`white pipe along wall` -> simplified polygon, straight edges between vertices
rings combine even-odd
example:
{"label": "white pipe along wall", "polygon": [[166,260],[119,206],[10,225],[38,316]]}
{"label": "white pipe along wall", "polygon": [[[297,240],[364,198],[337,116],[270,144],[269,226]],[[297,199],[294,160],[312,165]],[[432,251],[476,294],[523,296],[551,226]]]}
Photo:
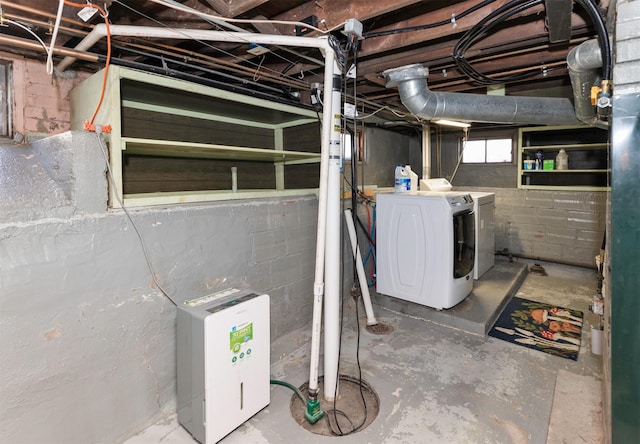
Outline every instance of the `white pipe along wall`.
{"label": "white pipe along wall", "polygon": [[[339,287],[340,239],[338,228],[327,233],[327,227],[339,227],[340,223],[339,169],[340,145],[340,133],[333,130],[333,118],[340,120],[340,91],[335,92],[332,87],[332,94],[325,94],[323,113],[321,149],[321,163],[315,279],[313,291],[314,297],[314,305],[309,389],[310,393],[318,392],[318,369],[320,347],[319,341],[322,303],[325,284],[323,280],[326,267],[327,296],[324,302],[325,320],[325,399],[332,400],[336,391],[339,339]],[[334,76],[341,72],[335,61],[335,54],[326,37],[317,38],[191,29],[172,30],[167,28],[120,25],[111,25],[109,29],[110,35],[153,38],[171,38],[182,39],[186,37],[206,41],[216,41],[315,48],[322,50],[325,56],[325,92],[334,84]],[[76,46],[76,50],[87,50],[108,33],[105,24],[99,24]],[[62,72],[76,60],[70,56],[61,61],[57,68]]]}

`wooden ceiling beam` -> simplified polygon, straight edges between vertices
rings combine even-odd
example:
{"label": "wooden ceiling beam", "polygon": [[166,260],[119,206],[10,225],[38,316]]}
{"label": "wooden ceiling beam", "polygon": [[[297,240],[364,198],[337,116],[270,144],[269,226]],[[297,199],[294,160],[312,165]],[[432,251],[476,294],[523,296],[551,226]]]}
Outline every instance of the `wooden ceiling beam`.
{"label": "wooden ceiling beam", "polygon": [[221,15],[228,18],[233,18],[238,16],[267,2],[267,0],[206,0],[207,5],[208,4]]}
{"label": "wooden ceiling beam", "polygon": [[[348,19],[355,18],[362,22],[387,14],[391,14],[400,9],[421,3],[421,0],[393,0],[389,1],[367,0],[312,0],[293,8],[272,18],[278,20],[300,21],[310,16],[315,15],[319,20],[323,20],[327,28],[331,29],[340,25]],[[277,25],[283,34],[289,33],[284,25]]]}
{"label": "wooden ceiling beam", "polygon": [[[381,37],[365,38],[361,44],[360,57],[368,57],[393,51],[397,52],[405,48],[431,41],[441,41],[448,37],[457,40],[457,36],[472,28],[481,19],[502,3],[506,3],[509,0],[500,0],[492,4],[492,10],[481,9],[456,22],[457,26],[446,25],[436,28],[391,35]],[[544,7],[540,6],[529,9],[517,19],[512,18],[508,21],[516,23],[525,20],[531,20],[523,25],[509,26],[494,29],[483,41],[501,42],[513,40],[515,36],[520,40],[525,40],[527,36],[535,37],[541,35],[548,35],[544,19]],[[443,11],[449,11],[451,7],[445,7],[433,13],[409,20],[406,27],[422,24],[438,22],[451,16]],[[572,13],[572,28],[583,28],[589,25],[581,14]],[[394,25],[401,28],[405,26]]]}
{"label": "wooden ceiling beam", "polygon": [[[526,51],[530,47],[547,46],[548,50],[558,50],[566,52],[572,47],[569,43],[551,46],[546,45],[547,37],[542,20],[503,29],[483,39],[481,43],[471,48],[465,55],[469,60],[486,55],[521,48]],[[422,63],[428,66],[448,64],[453,67],[453,51],[456,41],[447,41],[389,54],[376,57],[369,57],[359,62],[359,67],[362,74],[377,72],[413,63]],[[574,29],[574,35],[578,38],[582,38],[589,33],[586,27]],[[518,36],[517,41],[512,36]]]}

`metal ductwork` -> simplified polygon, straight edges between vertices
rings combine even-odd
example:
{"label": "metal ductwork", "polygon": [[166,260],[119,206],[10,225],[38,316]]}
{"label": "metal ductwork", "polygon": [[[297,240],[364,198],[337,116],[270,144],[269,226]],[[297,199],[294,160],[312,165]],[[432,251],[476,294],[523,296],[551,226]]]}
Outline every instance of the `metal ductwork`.
{"label": "metal ductwork", "polygon": [[427,84],[428,68],[418,64],[397,68],[384,71],[387,87],[397,86],[400,94],[401,101],[408,110],[419,117],[429,120],[438,119],[449,119],[462,121],[506,124],[575,125],[580,123],[576,117],[572,103],[569,99],[561,98],[548,98],[509,96],[495,96],[476,94],[444,92],[433,92],[429,90]]}
{"label": "metal ductwork", "polygon": [[429,90],[427,85],[428,69],[420,64],[415,64],[384,71],[387,87],[398,87],[402,103],[410,112],[426,120],[441,119],[448,119],[471,122],[510,124],[568,125],[584,124],[607,128],[607,122],[599,120],[591,100],[591,88],[600,81],[598,69],[602,67],[602,57],[598,41],[594,39],[585,42],[571,50],[566,58],[574,94],[575,107],[568,98],[557,98],[506,96],[493,96],[477,94],[442,92],[434,92]]}
{"label": "metal ductwork", "polygon": [[570,51],[567,56],[567,65],[574,96],[575,115],[582,122],[591,126],[596,126],[604,128],[608,128],[608,123],[598,119],[596,109],[591,100],[591,91],[592,87],[600,83],[601,79],[599,72],[603,65],[602,53],[598,41],[594,39],[584,42]]}

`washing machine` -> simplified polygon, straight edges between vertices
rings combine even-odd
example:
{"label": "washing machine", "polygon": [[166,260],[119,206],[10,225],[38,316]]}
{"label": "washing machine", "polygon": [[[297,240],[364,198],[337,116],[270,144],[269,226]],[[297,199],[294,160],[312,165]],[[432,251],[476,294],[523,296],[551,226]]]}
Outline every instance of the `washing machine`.
{"label": "washing machine", "polygon": [[475,238],[474,203],[469,193],[420,191],[415,194],[378,193],[376,206],[377,260],[376,273],[378,293],[394,297],[437,309],[448,309],[458,304],[468,296],[473,287],[473,272],[475,253]]}
{"label": "washing machine", "polygon": [[[490,269],[495,265],[495,193],[475,191],[456,190],[459,192],[470,194],[474,201],[474,210],[476,242],[475,249],[474,280],[478,280]],[[427,191],[450,191],[452,188],[451,184],[444,178],[436,178],[434,179],[424,179],[420,181],[420,189]]]}

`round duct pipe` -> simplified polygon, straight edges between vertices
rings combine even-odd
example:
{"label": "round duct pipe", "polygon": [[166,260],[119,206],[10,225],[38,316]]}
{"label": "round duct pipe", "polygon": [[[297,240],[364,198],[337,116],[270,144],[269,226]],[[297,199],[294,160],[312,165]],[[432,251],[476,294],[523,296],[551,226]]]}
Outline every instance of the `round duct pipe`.
{"label": "round duct pipe", "polygon": [[445,92],[434,92],[429,90],[427,85],[428,69],[420,64],[414,64],[384,71],[387,88],[397,86],[400,94],[401,101],[409,111],[418,116],[427,120],[438,119],[448,119],[473,122],[508,124],[573,125],[581,123],[576,117],[572,103],[569,99],[561,98],[528,97],[512,96],[491,96],[487,95]]}

